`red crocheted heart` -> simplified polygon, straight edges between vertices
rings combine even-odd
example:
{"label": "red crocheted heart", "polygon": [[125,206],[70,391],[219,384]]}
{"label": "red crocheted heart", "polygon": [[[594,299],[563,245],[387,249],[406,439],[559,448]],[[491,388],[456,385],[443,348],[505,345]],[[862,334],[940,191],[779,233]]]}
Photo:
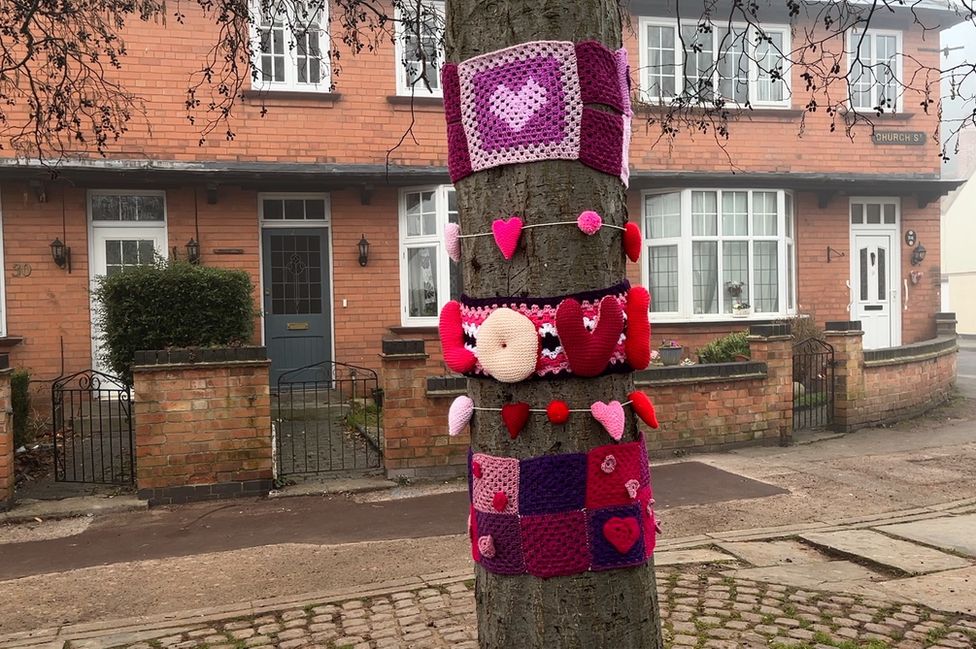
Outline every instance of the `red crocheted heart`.
{"label": "red crocheted heart", "polygon": [[495,241],[506,260],[510,260],[513,256],[518,244],[523,226],[523,221],[517,217],[513,217],[507,220],[498,219],[493,222],[492,229]]}
{"label": "red crocheted heart", "polygon": [[503,404],[501,411],[502,417],[511,439],[516,439],[525,426],[528,420],[530,412],[530,408],[529,404],[522,402],[511,404]]}
{"label": "red crocheted heart", "polygon": [[442,308],[439,319],[439,335],[445,363],[452,371],[459,373],[469,373],[475,368],[476,358],[472,352],[464,347],[464,341],[461,317],[461,304],[456,301],[449,301]]}
{"label": "red crocheted heart", "polygon": [[547,416],[550,422],[557,425],[565,424],[568,420],[570,414],[568,406],[564,401],[555,400],[550,403],[547,408]]}
{"label": "red crocheted heart", "polygon": [[650,364],[650,345],[651,329],[649,318],[650,294],[645,287],[635,286],[628,291],[627,306],[627,332],[625,345],[627,360],[633,370],[643,370]]}
{"label": "red crocheted heart", "polygon": [[600,303],[599,318],[596,327],[592,333],[587,330],[583,323],[583,315],[580,303],[571,297],[563,300],[557,308],[556,319],[556,326],[560,342],[565,352],[572,372],[580,377],[594,377],[600,375],[607,367],[624,327],[623,314],[615,296],[605,296]]}
{"label": "red crocheted heart", "polygon": [[499,512],[503,512],[508,504],[508,496],[502,491],[498,491],[493,495],[492,505],[495,510]]}
{"label": "red crocheted heart", "polygon": [[635,413],[643,421],[649,426],[654,429],[659,428],[659,422],[656,416],[656,412],[652,402],[643,392],[637,391],[629,393],[628,398],[632,401],[631,405]]}
{"label": "red crocheted heart", "polygon": [[638,522],[635,518],[630,517],[626,518],[614,517],[609,519],[604,523],[603,530],[604,536],[611,545],[621,554],[625,554],[631,550],[638,539],[640,534],[640,530]]}
{"label": "red crocheted heart", "polygon": [[623,246],[626,256],[633,262],[637,262],[640,256],[643,244],[642,237],[640,230],[636,224],[629,221],[625,223],[623,237]]}

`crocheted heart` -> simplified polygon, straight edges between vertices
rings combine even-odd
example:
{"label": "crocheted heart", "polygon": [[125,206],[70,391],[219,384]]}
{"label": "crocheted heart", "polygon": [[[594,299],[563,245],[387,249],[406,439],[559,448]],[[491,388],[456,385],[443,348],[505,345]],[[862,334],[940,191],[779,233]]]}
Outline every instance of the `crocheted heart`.
{"label": "crocheted heart", "polygon": [[614,440],[618,441],[622,438],[625,422],[625,417],[622,405],[619,401],[613,400],[608,404],[600,401],[596,402],[591,405],[591,413],[596,420],[601,423],[608,433]]}
{"label": "crocheted heart", "polygon": [[472,371],[476,364],[476,357],[472,352],[464,347],[464,337],[461,318],[461,305],[456,301],[449,301],[442,308],[439,319],[439,335],[445,363],[452,371],[459,373],[466,373]]}
{"label": "crocheted heart", "polygon": [[455,223],[448,223],[444,228],[444,241],[447,252],[450,259],[456,262],[460,262],[461,254],[460,225]]}
{"label": "crocheted heart", "polygon": [[504,84],[498,85],[489,98],[489,109],[497,117],[508,125],[510,129],[519,133],[526,125],[549,101],[547,89],[530,77],[518,92],[513,91]]}
{"label": "crocheted heart", "polygon": [[530,412],[530,407],[528,403],[521,402],[510,404],[504,404],[501,409],[502,417],[511,439],[516,439],[525,426],[528,420]]}
{"label": "crocheted heart", "polygon": [[550,422],[557,425],[565,424],[568,420],[570,414],[568,406],[565,402],[556,400],[550,403],[547,408],[547,416]]}
{"label": "crocheted heart", "polygon": [[507,506],[509,500],[507,495],[504,491],[499,491],[494,494],[492,501],[492,505],[495,510],[499,512],[503,512]]}
{"label": "crocheted heart", "polygon": [[626,518],[614,517],[607,520],[603,526],[603,533],[608,542],[621,554],[625,554],[631,550],[639,538],[640,532],[638,521],[634,518],[630,517]]}
{"label": "crocheted heart", "polygon": [[522,220],[517,217],[512,217],[507,220],[499,219],[495,220],[492,225],[492,230],[494,237],[496,243],[506,260],[510,260],[513,256],[518,244],[523,226]]}
{"label": "crocheted heart", "polygon": [[632,402],[631,405],[636,415],[646,424],[654,429],[659,428],[659,422],[656,416],[656,412],[652,402],[643,392],[635,391],[628,394],[628,399]]}
{"label": "crocheted heart", "polygon": [[477,543],[480,555],[490,559],[495,557],[496,552],[494,544],[493,537],[489,535],[479,537]]}
{"label": "crocheted heart", "polygon": [[600,215],[594,211],[588,210],[581,213],[577,220],[577,224],[580,230],[587,235],[593,235],[601,229],[603,221]]}
{"label": "crocheted heart", "polygon": [[633,262],[637,262],[640,256],[643,243],[641,233],[637,225],[632,222],[627,222],[624,227],[623,240],[623,246],[626,256]]}
{"label": "crocheted heart", "polygon": [[634,371],[646,369],[650,362],[651,351],[650,346],[651,329],[649,319],[650,295],[646,288],[637,286],[630,289],[628,293],[626,309],[627,317],[627,333],[625,343],[625,348],[628,363]]}
{"label": "crocheted heart", "polygon": [[556,326],[559,339],[567,357],[570,367],[574,374],[584,377],[594,377],[600,375],[605,369],[610,360],[624,327],[623,315],[618,302],[613,296],[605,296],[600,303],[598,323],[591,334],[584,325],[582,308],[579,302],[571,298],[564,299],[558,306],[556,316]]}
{"label": "crocheted heart", "polygon": [[474,412],[474,405],[473,400],[469,397],[464,395],[456,398],[452,403],[449,409],[448,416],[448,428],[449,436],[457,436],[469,422]]}

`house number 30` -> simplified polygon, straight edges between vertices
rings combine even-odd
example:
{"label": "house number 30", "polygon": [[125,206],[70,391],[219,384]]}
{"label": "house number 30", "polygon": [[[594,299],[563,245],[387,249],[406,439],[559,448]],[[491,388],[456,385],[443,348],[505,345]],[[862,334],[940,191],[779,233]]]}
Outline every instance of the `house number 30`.
{"label": "house number 30", "polygon": [[13,265],[14,272],[13,277],[24,278],[29,277],[32,273],[32,268],[31,264],[27,263],[17,263]]}

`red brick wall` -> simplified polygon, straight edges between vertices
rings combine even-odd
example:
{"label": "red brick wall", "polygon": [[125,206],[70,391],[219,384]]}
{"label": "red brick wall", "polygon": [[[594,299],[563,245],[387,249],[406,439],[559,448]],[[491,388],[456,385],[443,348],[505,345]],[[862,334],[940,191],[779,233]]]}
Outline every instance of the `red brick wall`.
{"label": "red brick wall", "polygon": [[957,373],[957,354],[955,350],[935,357],[884,365],[867,363],[863,370],[864,384],[864,399],[858,405],[860,423],[867,426],[893,422],[917,415],[945,402],[951,397]]}
{"label": "red brick wall", "polygon": [[13,426],[10,412],[11,404],[11,370],[0,370],[0,512],[12,505],[14,498],[15,480]]}

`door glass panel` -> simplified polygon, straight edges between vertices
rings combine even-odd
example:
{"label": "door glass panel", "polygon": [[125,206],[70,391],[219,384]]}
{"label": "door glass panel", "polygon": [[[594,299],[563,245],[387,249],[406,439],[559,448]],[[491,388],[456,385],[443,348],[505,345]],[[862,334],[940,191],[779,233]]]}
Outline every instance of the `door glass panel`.
{"label": "door glass panel", "polygon": [[886,293],[886,250],[883,248],[878,248],[878,299],[883,301]]}
{"label": "door glass panel", "polygon": [[279,235],[270,235],[271,264],[271,311],[273,315],[319,314],[323,312],[322,262],[321,237],[317,235]]}
{"label": "door glass panel", "polygon": [[105,241],[106,275],[113,275],[128,267],[151,264],[154,260],[155,254],[155,243],[152,239],[126,240],[117,239]]}
{"label": "door glass panel", "polygon": [[860,299],[864,301],[868,300],[868,252],[867,248],[861,248],[859,254],[859,264],[860,286]]}
{"label": "door glass panel", "polygon": [[884,220],[885,224],[896,224],[896,210],[895,205],[890,203],[884,205]]}
{"label": "door glass panel", "polygon": [[851,205],[851,220],[852,224],[863,224],[863,205],[855,203]]}
{"label": "door glass panel", "polygon": [[866,205],[867,218],[866,220],[867,224],[881,224],[881,205],[876,203]]}

